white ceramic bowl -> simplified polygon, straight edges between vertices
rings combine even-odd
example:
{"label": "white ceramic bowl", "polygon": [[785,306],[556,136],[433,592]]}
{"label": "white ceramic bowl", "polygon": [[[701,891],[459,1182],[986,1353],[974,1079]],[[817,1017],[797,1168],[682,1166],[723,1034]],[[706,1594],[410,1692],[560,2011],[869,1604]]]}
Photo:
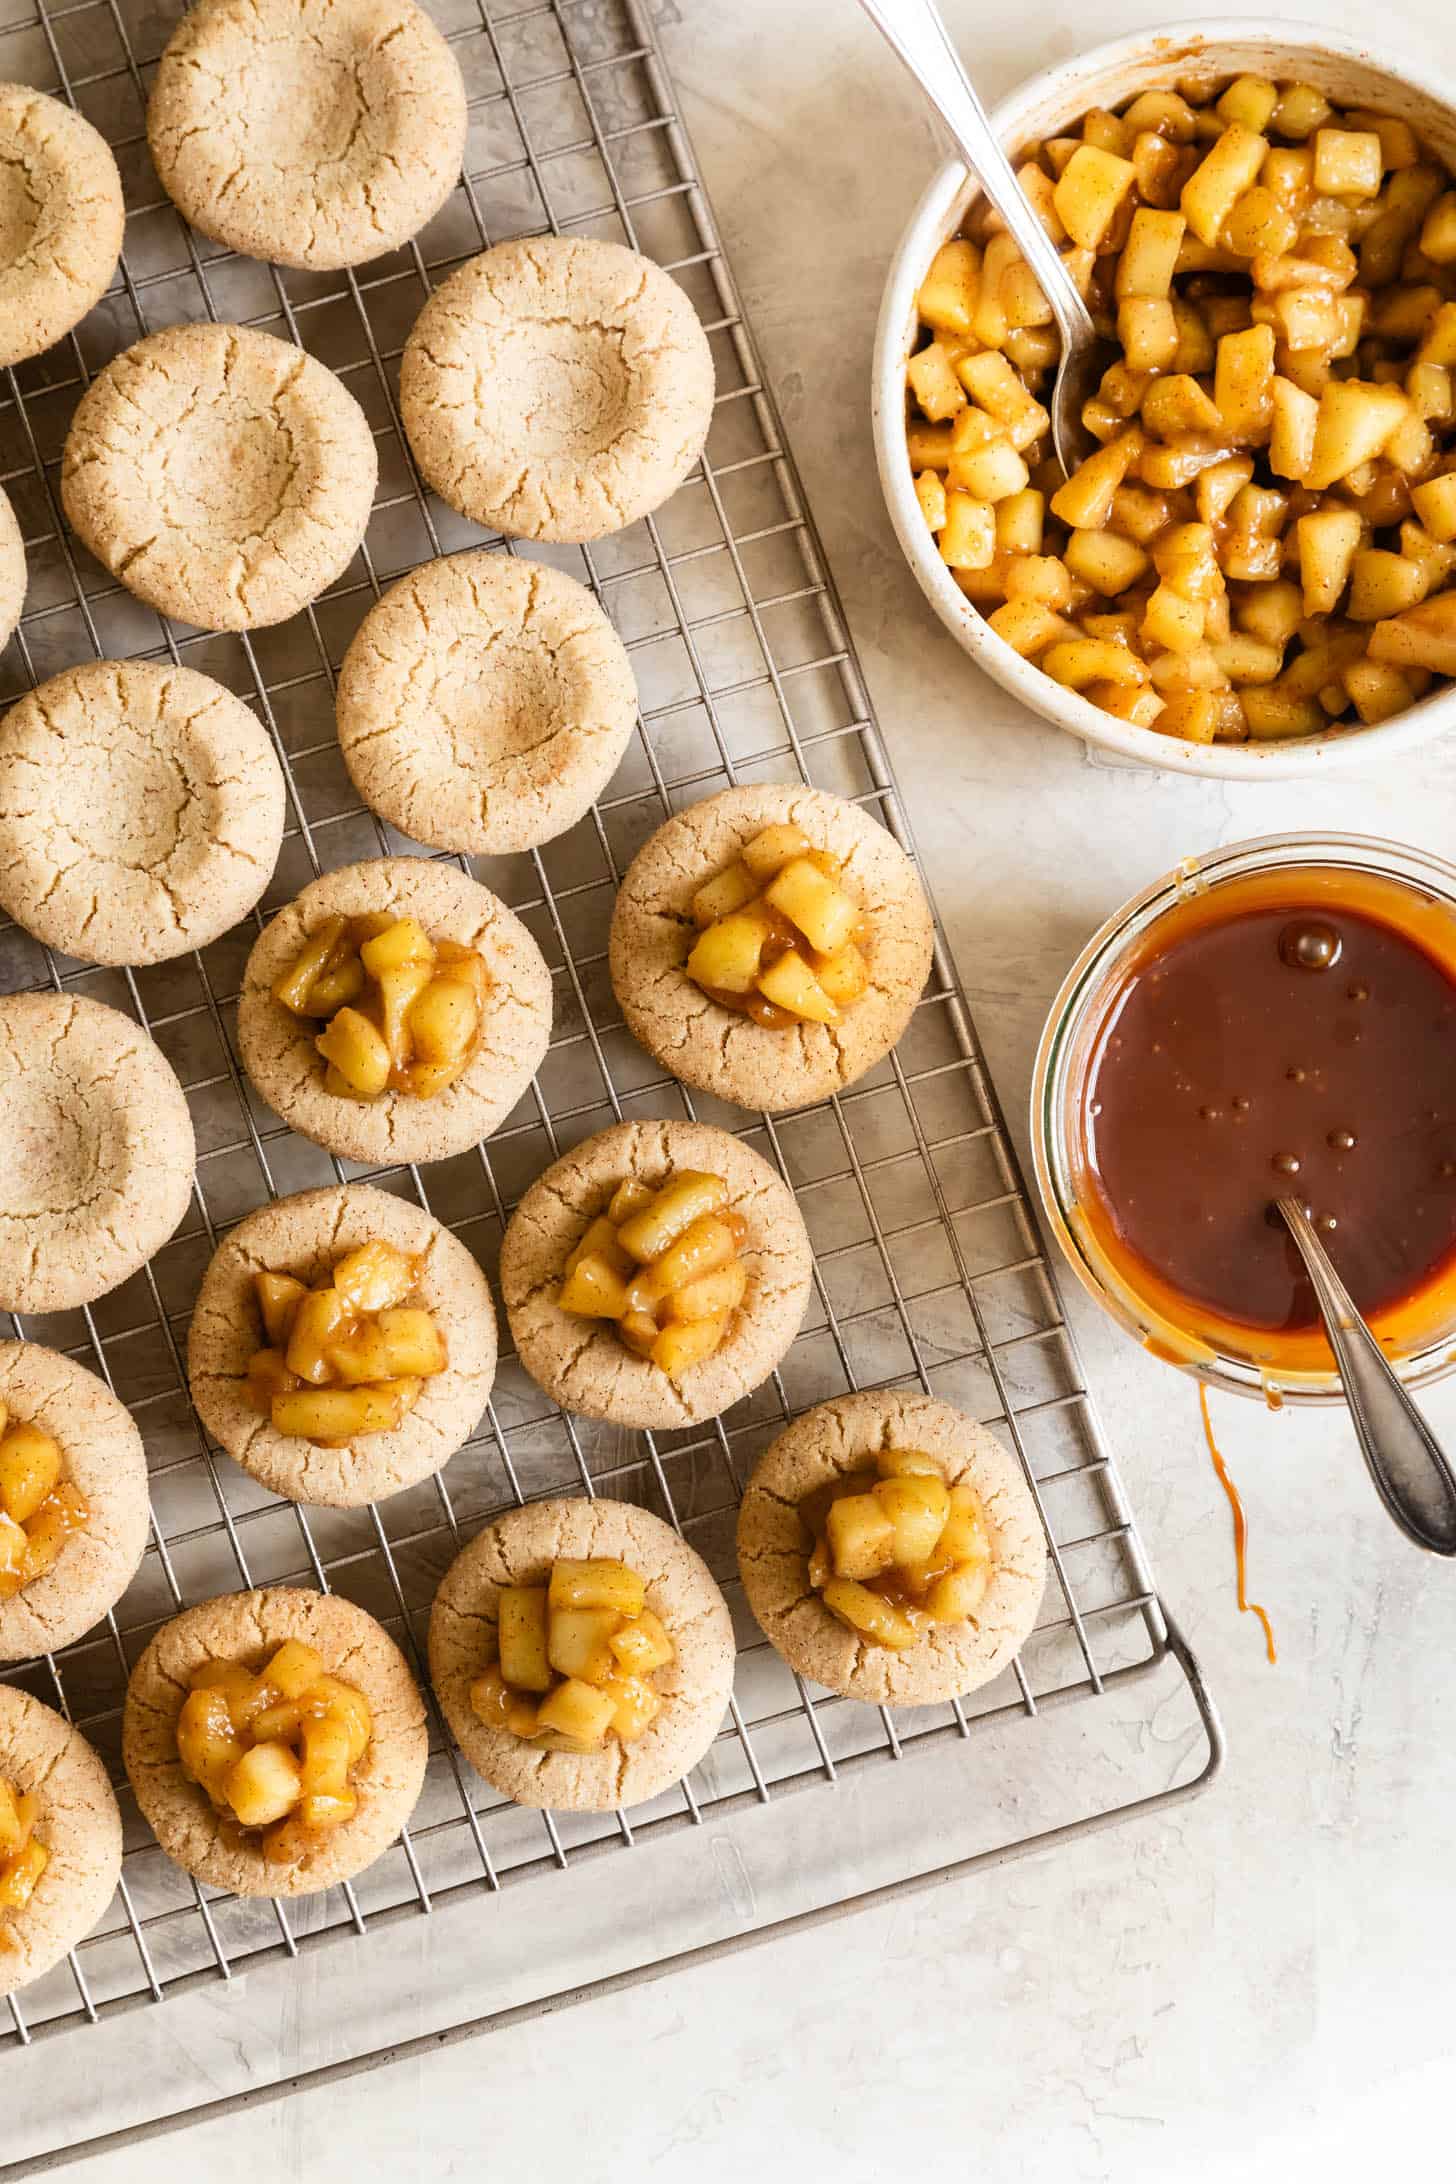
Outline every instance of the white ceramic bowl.
{"label": "white ceramic bowl", "polygon": [[[1456,686],[1441,688],[1406,712],[1374,727],[1284,742],[1194,745],[1116,720],[1025,661],[998,637],[958,587],[941,558],[916,501],[904,434],[905,366],[917,334],[916,291],[937,248],[959,229],[980,188],[954,160],[938,172],[912,216],[890,267],[878,325],[873,380],[873,423],[881,484],[900,543],[925,594],[955,639],[1000,684],[1041,716],[1087,740],[1153,766],[1180,773],[1244,780],[1316,775],[1335,767],[1381,762],[1456,728]],[[1066,131],[1093,107],[1119,108],[1139,92],[1188,78],[1213,80],[1244,71],[1313,82],[1337,103],[1366,106],[1403,117],[1456,169],[1456,91],[1424,76],[1425,86],[1335,31],[1292,22],[1204,19],[1155,33],[1140,32],[1100,46],[1032,78],[994,110],[992,124],[1013,154],[1034,141]]]}

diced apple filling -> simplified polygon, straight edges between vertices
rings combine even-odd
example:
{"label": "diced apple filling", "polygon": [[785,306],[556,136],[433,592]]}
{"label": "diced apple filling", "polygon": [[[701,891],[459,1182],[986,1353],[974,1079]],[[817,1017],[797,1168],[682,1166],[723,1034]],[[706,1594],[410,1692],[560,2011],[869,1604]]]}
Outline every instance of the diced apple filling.
{"label": "diced apple filling", "polygon": [[990,1550],[980,1500],[968,1485],[947,1485],[935,1460],[921,1451],[893,1449],[880,1452],[874,1470],[842,1479],[829,1496],[815,1495],[800,1509],[813,1543],[808,1560],[808,1580],[832,1615],[865,1640],[899,1651],[911,1646],[928,1627],[964,1622],[978,1607],[990,1577]]}
{"label": "diced apple filling", "polygon": [[247,1831],[262,1831],[263,1856],[278,1863],[292,1863],[326,1833],[350,1819],[358,1807],[354,1776],[374,1733],[372,1713],[364,1693],[330,1673],[320,1652],[303,1641],[289,1638],[256,1670],[240,1660],[214,1659],[193,1672],[177,1723],[177,1747],[183,1773],[205,1791],[217,1812],[229,1814]]}
{"label": "diced apple filling", "polygon": [[592,1221],[567,1260],[558,1302],[563,1311],[580,1317],[615,1321],[624,1345],[675,1379],[718,1351],[746,1294],[749,1276],[740,1256],[747,1232],[745,1219],[729,1207],[726,1181],[717,1175],[685,1170],[657,1189],[630,1178],[617,1187],[603,1214]]}
{"label": "diced apple filling", "polygon": [[7,1915],[24,1910],[49,1861],[49,1851],[34,1833],[39,1809],[35,1796],[18,1791],[10,1780],[0,1775],[0,1946],[12,1946]]}
{"label": "diced apple filling", "polygon": [[272,988],[275,1000],[296,1016],[326,1020],[314,1043],[326,1065],[324,1089],[338,1096],[368,1102],[392,1090],[426,1098],[437,1096],[462,1075],[475,1050],[491,981],[478,951],[448,939],[431,939],[414,918],[380,914],[325,919]]}
{"label": "diced apple filling", "polygon": [[1018,176],[1099,327],[1121,350],[1081,412],[1097,447],[1065,478],[1052,451],[1046,405],[1060,345],[1025,261],[983,200],[932,260],[918,297],[923,343],[907,362],[906,446],[920,510],[951,578],[1012,651],[1113,717],[1188,742],[1279,740],[1388,719],[1455,674],[1446,607],[1456,594],[1447,546],[1456,540],[1456,193],[1446,161],[1401,118],[1338,108],[1316,87],[1246,74],[1220,86],[1147,91],[1026,152]]}
{"label": "diced apple filling", "polygon": [[494,1655],[468,1689],[471,1708],[484,1724],[500,1727],[542,1749],[582,1754],[601,1750],[610,1735],[627,1744],[642,1736],[660,1711],[663,1699],[652,1681],[655,1672],[671,1663],[676,1651],[659,1617],[645,1605],[645,1586],[640,1574],[619,1560],[555,1560],[546,1584],[506,1586],[500,1591]]}
{"label": "diced apple filling", "polygon": [[54,1565],[69,1535],[86,1527],[92,1511],[76,1485],[64,1476],[64,1453],[55,1438],[34,1423],[10,1419],[5,1404],[0,1401],[0,1602],[11,1598]]}
{"label": "diced apple filling", "polygon": [[444,1371],[449,1361],[445,1339],[432,1314],[417,1301],[420,1261],[390,1243],[375,1240],[350,1250],[335,1263],[330,1281],[312,1289],[290,1274],[259,1272],[253,1280],[265,1341],[249,1358],[246,1390],[254,1408],[280,1431],[325,1446],[341,1446],[370,1433],[395,1430],[419,1397],[424,1381]]}
{"label": "diced apple filling", "polygon": [[687,974],[715,1001],[771,1029],[800,1022],[834,1023],[868,989],[869,973],[862,947],[868,935],[860,906],[844,884],[843,866],[832,854],[816,849],[798,826],[782,822],[764,828],[746,844],[738,859],[697,890],[691,907],[700,934],[687,960]]}

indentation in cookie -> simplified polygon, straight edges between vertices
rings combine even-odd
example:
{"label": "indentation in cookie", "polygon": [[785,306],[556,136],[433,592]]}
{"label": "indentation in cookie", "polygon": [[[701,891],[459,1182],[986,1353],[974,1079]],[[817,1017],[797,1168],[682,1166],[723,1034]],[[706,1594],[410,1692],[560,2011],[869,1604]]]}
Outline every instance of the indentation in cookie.
{"label": "indentation in cookie", "polygon": [[42,212],[42,204],[36,183],[29,169],[17,159],[7,158],[0,166],[0,234],[7,256],[17,265],[31,255]]}
{"label": "indentation in cookie", "polygon": [[116,1140],[115,1120],[104,1092],[87,1106],[80,1084],[63,1088],[53,1079],[29,1070],[7,1088],[4,1131],[0,1133],[0,1200],[12,1218],[56,1215],[81,1205],[93,1195],[104,1156]]}
{"label": "indentation in cookie", "polygon": [[465,85],[451,49],[414,0],[204,0],[184,17],[162,57],[148,111],[149,144],[162,184],[196,228],[240,251],[289,265],[327,269],[364,263],[404,243],[438,210],[458,178],[466,133]]}
{"label": "indentation in cookie", "polygon": [[6,1946],[0,1948],[0,1997],[42,1976],[96,1925],[111,1900],[121,1869],[122,1819],[103,1764],[86,1739],[57,1713],[20,1689],[0,1685],[0,1773],[16,1795],[30,1800],[36,1840],[45,1848],[45,1861],[25,1906],[3,1918]]}
{"label": "indentation in cookie", "polygon": [[[62,1538],[51,1560],[34,1573],[22,1566],[19,1589],[0,1588],[0,1661],[20,1661],[70,1645],[98,1623],[125,1590],[141,1560],[148,1533],[148,1472],[141,1436],[128,1410],[97,1376],[72,1359],[37,1342],[0,1342],[0,1404],[4,1404],[8,1433],[20,1426],[52,1437],[62,1458],[61,1494],[76,1493],[88,1511],[82,1524]],[[11,1519],[24,1517],[24,1503],[13,1499],[13,1484],[0,1464],[0,1500]]]}
{"label": "indentation in cookie", "polygon": [[[830,1096],[880,1063],[902,1034],[931,968],[934,924],[912,861],[886,828],[850,800],[795,783],[743,785],[725,790],[670,817],[642,847],[625,873],[613,913],[609,952],[613,987],[630,1031],[679,1080],[750,1109],[777,1112]],[[722,1005],[687,973],[698,934],[693,903],[766,830],[797,829],[817,851],[828,852],[863,920],[853,1005],[827,1012],[831,1019],[765,1023]]]}
{"label": "indentation in cookie", "polygon": [[702,451],[713,411],[714,369],[707,339],[687,296],[661,268],[633,251],[594,239],[547,236],[498,245],[462,266],[428,301],[408,339],[401,367],[401,405],[406,431],[426,481],[460,512],[508,534],[545,540],[584,541],[625,528],[666,500],[683,481]]}
{"label": "indentation in cookie", "polygon": [[38,355],[78,324],[105,291],[115,271],[121,247],[124,219],[122,192],[114,158],[101,135],[72,108],[25,85],[0,83],[0,368]]}
{"label": "indentation in cookie", "polygon": [[363,620],[341,668],[337,705],[340,746],[361,796],[412,840],[458,852],[501,854],[551,840],[577,822],[615,771],[637,718],[637,688],[623,644],[589,591],[562,572],[497,553],[469,552],[425,564],[391,588]]}
{"label": "indentation in cookie", "polygon": [[[244,1065],[259,1091],[294,1129],[342,1156],[379,1165],[444,1159],[464,1151],[497,1128],[525,1092],[548,1047],[552,1016],[552,979],[540,949],[524,924],[477,881],[435,859],[398,857],[339,868],[314,881],[264,928],[247,962],[238,1009],[238,1037]],[[433,942],[449,940],[480,954],[487,986],[467,1067],[431,1098],[389,1089],[368,1100],[338,1096],[330,1087],[329,1069],[316,1044],[316,1020],[297,1015],[279,1000],[275,989],[305,947],[334,918],[354,919],[383,913],[414,919]]]}
{"label": "indentation in cookie", "polygon": [[0,997],[0,1107],[7,1124],[0,1136],[0,1308],[26,1314],[69,1309],[99,1297],[136,1272],[171,1235],[187,1206],[194,1174],[195,1146],[187,1103],[175,1075],[155,1043],[132,1020],[104,1004],[71,994],[23,993]]}
{"label": "indentation in cookie", "polygon": [[363,412],[338,377],[296,346],[246,327],[208,325],[170,327],[123,352],[99,374],[78,406],[62,456],[62,493],[67,514],[88,549],[144,602],[197,627],[237,629],[274,624],[297,611],[340,575],[364,536],[378,472],[374,441]]}
{"label": "indentation in cookie", "polygon": [[19,701],[6,716],[0,740],[0,905],[46,944],[90,961],[148,965],[209,944],[250,911],[272,874],[282,836],[284,791],[281,771],[262,723],[231,692],[191,669],[138,661],[100,661],[65,670]]}

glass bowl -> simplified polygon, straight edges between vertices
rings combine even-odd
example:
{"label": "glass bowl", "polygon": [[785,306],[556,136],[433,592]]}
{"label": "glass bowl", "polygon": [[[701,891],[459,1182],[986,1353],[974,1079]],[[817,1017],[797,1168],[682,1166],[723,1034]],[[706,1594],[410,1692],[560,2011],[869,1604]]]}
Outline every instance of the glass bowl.
{"label": "glass bowl", "polygon": [[[1293,1343],[1192,1310],[1175,1318],[1168,1301],[1110,1256],[1086,1211],[1086,1157],[1080,1121],[1082,1083],[1106,1009],[1151,933],[1176,905],[1230,883],[1310,871],[1312,898],[1326,892],[1333,906],[1356,892],[1367,907],[1384,899],[1401,929],[1456,974],[1456,866],[1425,851],[1368,836],[1309,832],[1254,838],[1190,859],[1137,895],[1091,936],[1054,1000],[1038,1049],[1031,1092],[1031,1136],[1036,1177],[1049,1225],[1083,1287],[1150,1352],[1217,1386],[1272,1402],[1334,1402],[1343,1398],[1323,1336]],[[1372,1321],[1401,1380],[1414,1387],[1446,1376],[1456,1365],[1456,1278],[1446,1275]]]}

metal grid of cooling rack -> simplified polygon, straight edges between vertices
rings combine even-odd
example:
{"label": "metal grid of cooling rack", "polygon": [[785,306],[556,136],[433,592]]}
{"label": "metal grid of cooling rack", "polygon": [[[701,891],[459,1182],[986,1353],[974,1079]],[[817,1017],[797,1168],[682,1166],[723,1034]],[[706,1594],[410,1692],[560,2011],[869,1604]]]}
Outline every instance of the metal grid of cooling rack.
{"label": "metal grid of cooling rack", "polygon": [[[56,985],[121,1005],[151,1030],[186,1086],[199,1140],[198,1185],[190,1218],[144,1273],[87,1310],[16,1327],[84,1359],[129,1403],[148,1441],[154,1523],[142,1570],[106,1625],[63,1653],[8,1672],[81,1726],[118,1773],[120,1704],[128,1663],[176,1607],[242,1584],[303,1581],[348,1592],[417,1652],[434,1586],[461,1542],[494,1509],[548,1491],[638,1498],[676,1523],[713,1566],[733,1609],[740,1651],[735,1699],[719,1740],[691,1779],[631,1816],[550,1816],[502,1805],[455,1754],[436,1719],[426,1791],[402,1841],[354,1885],[285,1909],[204,1892],[159,1853],[121,1785],[128,1851],[114,1911],[67,1963],[9,2004],[11,2046],[286,1955],[317,1939],[482,1894],[872,1766],[950,1761],[984,1725],[1021,1721],[1029,1741],[1048,1702],[1094,1698],[1177,1652],[1215,1761],[1217,1725],[1190,1657],[1171,1635],[1093,1412],[963,1000],[944,951],[898,1052],[836,1101],[771,1120],[693,1099],[627,1038],[605,977],[605,918],[624,863],[666,813],[735,780],[802,779],[856,799],[910,846],[886,757],[650,32],[636,0],[433,0],[463,67],[471,105],[466,170],[450,202],[413,245],[360,272],[303,275],[223,254],[190,232],[162,196],[145,154],[144,105],[149,72],[182,7],[129,0],[0,0],[0,76],[59,91],[114,144],[128,198],[127,256],[112,291],[68,342],[0,379],[0,477],[20,516],[30,567],[28,614],[0,662],[0,702],[83,657],[143,655],[187,661],[238,690],[267,722],[288,774],[289,824],[277,874],[259,915],[196,958],[146,971],[104,972],[47,955],[15,926],[0,927],[0,987]],[[703,464],[658,515],[588,549],[538,550],[593,586],[630,648],[642,695],[642,727],[608,794],[574,833],[527,856],[467,863],[527,920],[554,971],[556,1030],[535,1087],[487,1146],[451,1163],[370,1174],[446,1219],[492,1271],[505,1214],[532,1177],[565,1146],[623,1116],[695,1113],[737,1130],[774,1160],[796,1191],[816,1250],[815,1296],[803,1332],[768,1386],[702,1431],[640,1436],[557,1413],[506,1356],[481,1429],[438,1478],[367,1511],[305,1510],[272,1498],[208,1444],[188,1406],[182,1362],[190,1297],[221,1230],[267,1196],[365,1172],[296,1139],[254,1098],[236,1062],[231,1019],[242,963],[263,915],[321,869],[372,854],[415,850],[359,807],[338,756],[330,703],[335,665],[380,587],[420,560],[485,536],[420,490],[399,426],[394,392],[403,338],[430,287],[485,244],[550,229],[623,240],[668,266],[698,306],[716,354],[719,398]],[[922,1385],[998,1427],[1021,1456],[1045,1524],[1052,1558],[1042,1621],[1015,1668],[968,1702],[895,1716],[809,1689],[770,1652],[743,1607],[731,1546],[735,1502],[756,1455],[790,1415],[848,1386]],[[288,625],[236,637],[170,627],[111,582],[65,532],[55,484],[64,429],[90,375],[144,331],[203,316],[262,326],[301,343],[337,371],[364,406],[379,445],[381,484],[364,549],[339,584]],[[1012,1823],[990,1857],[1031,1832]]]}

